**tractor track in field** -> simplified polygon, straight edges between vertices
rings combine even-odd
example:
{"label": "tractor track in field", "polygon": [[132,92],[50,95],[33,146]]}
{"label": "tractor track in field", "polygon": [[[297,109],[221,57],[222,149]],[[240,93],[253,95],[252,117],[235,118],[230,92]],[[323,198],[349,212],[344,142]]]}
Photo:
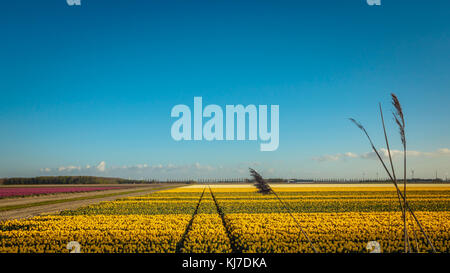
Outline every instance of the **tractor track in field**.
{"label": "tractor track in field", "polygon": [[233,253],[241,253],[234,240],[232,234],[231,236],[231,231],[228,226],[225,219],[225,215],[219,205],[216,198],[211,189],[211,187],[209,187],[210,192],[216,206],[217,210],[218,213],[221,218],[223,226],[224,226],[226,233],[229,239],[232,252]]}
{"label": "tractor track in field", "polygon": [[177,243],[175,253],[181,253],[181,251],[184,247],[184,243],[186,239],[187,235],[191,229],[192,225],[196,215],[197,215],[198,209],[200,205],[204,195],[206,188],[207,187],[205,187],[200,197],[195,209],[189,222],[179,242]]}

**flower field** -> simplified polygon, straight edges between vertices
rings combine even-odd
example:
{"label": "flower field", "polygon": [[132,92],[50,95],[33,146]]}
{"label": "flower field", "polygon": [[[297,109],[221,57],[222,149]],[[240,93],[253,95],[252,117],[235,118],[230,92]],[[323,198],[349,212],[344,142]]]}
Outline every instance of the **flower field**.
{"label": "flower field", "polygon": [[[310,245],[302,233],[298,225],[274,195],[260,195],[252,186],[230,187],[201,186],[197,185],[162,191],[143,196],[125,198],[63,212],[59,215],[40,216],[24,220],[8,220],[0,223],[0,252],[69,252],[66,247],[68,241],[80,242],[82,252],[120,253],[125,252],[166,253],[227,253],[234,252],[257,253],[303,253],[312,252]],[[391,186],[350,188],[344,187],[285,187],[276,185],[272,187],[287,205],[300,226],[309,236],[319,252],[369,252],[366,248],[369,241],[378,241],[383,252],[401,252],[403,248],[403,224],[396,195]],[[438,252],[450,253],[450,187],[411,187],[408,191],[409,202]],[[430,252],[431,248],[412,219],[408,219],[408,227],[411,239],[410,243],[415,252]]]}
{"label": "flower field", "polygon": [[51,194],[62,193],[87,192],[94,191],[98,191],[114,189],[119,189],[122,187],[108,187],[110,186],[105,187],[87,186],[86,187],[78,186],[71,187],[69,186],[59,186],[55,187],[0,187],[0,198],[15,197],[19,197],[35,195]]}

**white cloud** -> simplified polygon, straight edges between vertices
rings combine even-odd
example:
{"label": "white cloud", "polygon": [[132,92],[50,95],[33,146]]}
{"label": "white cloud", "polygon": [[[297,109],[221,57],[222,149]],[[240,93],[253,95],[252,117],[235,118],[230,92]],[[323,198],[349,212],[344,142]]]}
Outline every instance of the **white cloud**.
{"label": "white cloud", "polygon": [[61,166],[57,168],[51,169],[53,168],[41,168],[40,171],[48,173],[49,172],[59,173],[70,172],[86,172],[90,173],[95,171],[104,172],[106,169],[106,165],[105,161],[101,161],[98,165],[94,166],[92,166],[88,164],[84,167],[80,166],[68,165],[70,166]]}
{"label": "white cloud", "polygon": [[106,168],[106,164],[105,161],[102,161],[95,167],[98,171],[103,172],[104,172]]}
{"label": "white cloud", "polygon": [[[255,162],[237,163],[229,165],[215,165],[197,162],[186,164],[178,164],[172,163],[160,164],[154,164],[142,163],[130,165],[122,165],[110,166],[106,164],[106,161],[100,161],[99,163],[93,164],[74,165],[62,166],[55,168],[42,168],[41,171],[52,175],[83,175],[125,177],[141,179],[187,179],[227,177],[248,177],[248,167],[258,166],[257,168],[259,172],[268,176],[272,176],[277,174],[277,170],[272,166],[265,166],[264,164]],[[345,153],[345,156],[350,157],[355,156],[351,153]]]}
{"label": "white cloud", "polygon": [[79,166],[62,166],[58,168],[58,171],[62,172],[63,171],[68,171],[68,172],[76,170],[81,170],[81,167]]}
{"label": "white cloud", "polygon": [[[428,157],[441,155],[441,153],[437,151],[435,152],[424,152],[412,150],[408,150],[410,151],[407,151],[407,156],[410,157],[415,157],[426,156]],[[360,155],[361,158],[368,159],[376,159],[378,158],[375,152],[371,151]],[[382,147],[379,151],[380,156],[384,159],[389,157],[389,153],[387,149]],[[404,151],[400,150],[391,149],[391,156],[394,157],[403,156],[403,152]]]}
{"label": "white cloud", "polygon": [[201,164],[197,162],[195,163],[194,164],[195,169],[200,170],[212,171],[216,168],[208,165],[201,165]]}
{"label": "white cloud", "polygon": [[149,176],[158,175],[176,174],[195,175],[200,175],[221,169],[214,166],[202,164],[196,162],[192,164],[177,165],[172,163],[168,163],[167,165],[160,164],[150,165],[146,163],[131,165],[117,166],[113,166],[109,168],[112,175],[124,176],[143,175]]}
{"label": "white cloud", "polygon": [[314,157],[313,160],[320,161],[320,162],[325,161],[337,161],[342,159],[351,158],[356,158],[359,156],[351,152],[347,152],[345,153],[341,153],[333,155],[325,155],[317,157]]}
{"label": "white cloud", "polygon": [[447,155],[450,154],[450,149],[446,148],[440,148],[442,149],[438,149],[437,152],[437,153],[441,154],[445,155],[443,154]]}
{"label": "white cloud", "polygon": [[[374,151],[370,151],[359,155],[351,152],[335,154],[336,155],[323,155],[312,159],[320,162],[327,161],[333,161],[344,160],[350,158],[374,159],[379,158]],[[442,148],[432,152],[424,152],[412,150],[407,151],[407,157],[435,157],[439,156],[450,155],[450,149],[446,148]],[[389,156],[388,150],[386,148],[382,148],[378,150],[381,157],[384,159],[388,158]],[[403,151],[399,150],[391,149],[391,155],[393,158],[403,156]]]}
{"label": "white cloud", "polygon": [[355,154],[350,152],[348,152],[344,154],[346,157],[355,158],[359,156]]}

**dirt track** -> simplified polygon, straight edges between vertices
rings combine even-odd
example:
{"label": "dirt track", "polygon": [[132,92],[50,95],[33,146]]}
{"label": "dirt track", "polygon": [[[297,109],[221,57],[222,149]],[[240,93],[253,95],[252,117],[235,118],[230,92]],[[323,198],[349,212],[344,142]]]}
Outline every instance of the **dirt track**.
{"label": "dirt track", "polygon": [[[104,201],[109,201],[124,197],[144,195],[153,192],[165,189],[167,189],[166,187],[162,188],[159,186],[152,186],[148,187],[142,187],[113,190],[100,191],[85,193],[63,194],[58,194],[50,196],[40,196],[21,198],[5,199],[1,200],[0,206],[18,205],[38,202],[84,197],[106,194],[124,192],[124,194],[106,197],[89,199],[84,200],[70,201],[62,203],[44,205],[18,209],[4,211],[0,212],[0,221],[15,219],[21,219],[46,214],[51,214],[58,213],[63,210],[74,209],[84,206],[93,204]],[[138,190],[146,190],[144,191],[129,193],[125,192],[136,191]]]}
{"label": "dirt track", "polygon": [[[31,196],[22,197],[4,198],[0,199],[0,207],[7,206],[15,205],[19,205],[40,202],[63,199],[70,198],[74,198],[92,196],[103,194],[116,193],[125,192],[142,189],[149,188],[149,186],[125,185],[123,186],[113,185],[121,188],[117,189],[105,190],[84,192],[72,193],[65,193],[47,194]],[[152,186],[150,186],[154,188],[158,185]],[[111,184],[107,186],[112,186]]]}

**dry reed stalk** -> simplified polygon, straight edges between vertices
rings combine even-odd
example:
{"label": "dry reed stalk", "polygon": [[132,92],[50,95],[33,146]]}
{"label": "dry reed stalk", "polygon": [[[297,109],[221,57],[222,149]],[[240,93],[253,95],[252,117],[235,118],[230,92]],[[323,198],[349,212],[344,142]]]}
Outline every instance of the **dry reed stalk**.
{"label": "dry reed stalk", "polygon": [[[395,175],[394,168],[390,151],[389,144],[385,128],[384,120],[380,103],[380,111],[385,138],[392,170],[392,174],[388,169],[378,151],[375,147],[369,135],[364,127],[358,122],[355,119],[351,118],[350,119],[358,128],[362,130],[368,139],[374,152],[375,152],[382,165],[396,189],[401,209],[404,222],[405,244],[405,252],[410,248],[409,239],[407,234],[406,223],[406,211],[407,209],[412,216],[431,247],[433,252],[437,252],[436,251],[431,241],[419,221],[414,212],[409,205],[406,198],[406,191],[404,195],[400,190]],[[399,127],[401,124],[401,135],[402,141],[404,148],[404,189],[406,189],[406,140],[404,130],[404,118],[403,113],[398,100],[396,96],[392,93],[393,102],[394,106],[397,110],[397,115],[393,114]]]}
{"label": "dry reed stalk", "polygon": [[[395,121],[399,127],[399,131],[403,147],[404,169],[404,189],[403,193],[404,205],[406,202],[406,151],[406,147],[405,124],[403,112],[403,111],[399,101],[396,95],[392,93],[391,95],[392,99],[392,104],[396,110],[393,114]],[[409,244],[409,238],[407,230],[406,219],[406,206],[404,206],[403,209],[404,231],[405,251],[406,253],[407,243],[408,242]],[[381,110],[381,106],[380,104],[380,108]]]}
{"label": "dry reed stalk", "polygon": [[420,253],[420,250],[417,238],[417,234],[414,227],[414,222],[412,222],[411,227],[412,232],[414,241],[415,241],[415,246],[417,254],[418,253]]}
{"label": "dry reed stalk", "polygon": [[[388,153],[388,155],[392,171],[392,175],[397,185],[398,182],[395,173],[395,169],[393,163],[390,148],[389,141],[387,136],[383,113],[381,103],[379,105],[380,113],[384,135]],[[405,196],[403,196],[403,206],[401,206],[402,216],[404,224],[404,249],[405,253],[409,252],[408,245],[409,245],[408,241],[409,241],[407,230],[406,221],[406,217]]]}
{"label": "dry reed stalk", "polygon": [[378,151],[374,145],[373,142],[368,133],[363,125],[352,118],[350,118],[350,122],[351,121],[360,129],[364,132],[368,139],[370,143],[373,150],[382,164],[383,167],[387,173],[390,179],[394,184],[394,187],[395,185],[397,191],[397,195],[399,202],[400,207],[403,211],[403,205],[401,199],[403,198],[401,195],[401,193],[398,187],[396,179],[394,179],[383,160]]}
{"label": "dry reed stalk", "polygon": [[286,204],[262,177],[258,172],[251,168],[249,168],[251,176],[255,179],[255,182],[254,186],[258,188],[258,192],[264,194],[268,194],[273,193],[284,207],[297,225],[302,233],[305,237],[309,243],[311,247],[315,253],[319,253],[318,252],[308,235],[301,226],[297,219],[295,218],[291,212],[291,208]]}
{"label": "dry reed stalk", "polygon": [[260,174],[253,169],[251,168],[249,168],[250,173],[253,178],[255,179],[255,183],[254,185],[257,189],[258,187],[258,192],[264,194],[269,194],[272,190],[270,186],[268,184],[262,177]]}

